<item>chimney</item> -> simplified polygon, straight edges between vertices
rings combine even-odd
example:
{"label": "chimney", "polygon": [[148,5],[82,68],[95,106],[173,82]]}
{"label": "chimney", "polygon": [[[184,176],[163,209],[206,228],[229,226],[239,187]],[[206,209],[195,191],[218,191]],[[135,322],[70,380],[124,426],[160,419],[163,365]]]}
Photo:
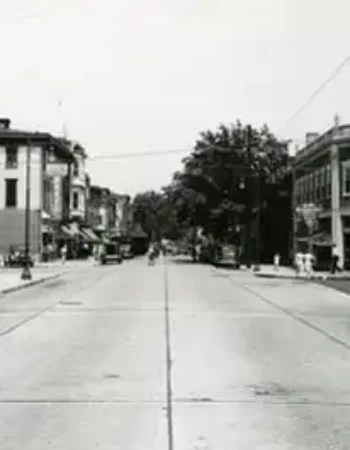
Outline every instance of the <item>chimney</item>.
{"label": "chimney", "polygon": [[306,145],[308,145],[312,142],[318,138],[319,134],[314,132],[310,132],[306,133]]}
{"label": "chimney", "polygon": [[11,120],[8,118],[0,118],[0,129],[9,129],[10,127]]}

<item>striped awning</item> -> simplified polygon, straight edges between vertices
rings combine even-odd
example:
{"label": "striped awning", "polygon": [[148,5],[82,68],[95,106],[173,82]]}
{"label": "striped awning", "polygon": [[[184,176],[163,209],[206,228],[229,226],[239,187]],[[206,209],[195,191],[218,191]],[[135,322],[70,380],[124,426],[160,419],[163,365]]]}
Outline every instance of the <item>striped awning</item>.
{"label": "striped awning", "polygon": [[[311,236],[311,241],[312,245],[314,245],[320,247],[325,247],[332,246],[332,239],[330,234],[325,232],[321,232]],[[310,238],[310,237],[306,236],[297,238],[298,242],[308,242]]]}
{"label": "striped awning", "polygon": [[69,226],[63,226],[65,225],[61,226],[61,230],[67,235],[72,238],[75,237],[75,233],[74,232]]}
{"label": "striped awning", "polygon": [[88,228],[83,228],[82,231],[87,238],[92,242],[100,242],[101,240],[93,231],[92,229]]}

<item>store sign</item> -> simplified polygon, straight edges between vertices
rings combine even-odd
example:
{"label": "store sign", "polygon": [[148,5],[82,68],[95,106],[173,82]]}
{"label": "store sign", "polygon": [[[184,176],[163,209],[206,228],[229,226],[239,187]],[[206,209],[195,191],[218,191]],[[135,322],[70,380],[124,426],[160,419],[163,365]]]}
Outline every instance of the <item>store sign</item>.
{"label": "store sign", "polygon": [[53,196],[52,213],[53,215],[56,219],[61,218],[62,214],[62,194],[61,177],[57,176],[53,178]]}
{"label": "store sign", "polygon": [[304,204],[296,209],[296,213],[300,215],[303,219],[307,225],[310,230],[314,229],[317,223],[317,219],[319,214],[322,210],[323,209],[319,206],[311,203],[309,204]]}
{"label": "store sign", "polygon": [[55,163],[51,163],[46,165],[46,173],[50,176],[57,177],[64,177],[68,175],[68,165],[66,164]]}

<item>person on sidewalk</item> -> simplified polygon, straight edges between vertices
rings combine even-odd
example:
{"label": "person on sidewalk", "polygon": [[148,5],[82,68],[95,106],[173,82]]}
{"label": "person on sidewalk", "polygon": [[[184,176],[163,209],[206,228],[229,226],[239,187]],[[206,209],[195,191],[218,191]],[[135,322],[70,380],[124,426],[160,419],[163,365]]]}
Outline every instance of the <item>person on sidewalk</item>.
{"label": "person on sidewalk", "polygon": [[67,257],[67,245],[66,247],[65,243],[61,249],[61,260],[62,264],[65,264]]}
{"label": "person on sidewalk", "polygon": [[335,272],[341,272],[341,268],[339,266],[339,261],[340,253],[338,248],[336,244],[334,243],[333,242],[332,248],[331,265],[330,270],[331,274],[335,274]]}
{"label": "person on sidewalk", "polygon": [[315,260],[315,258],[311,251],[309,251],[305,254],[304,259],[305,263],[305,272],[307,277],[311,278],[312,274],[313,276],[313,271]]}
{"label": "person on sidewalk", "polygon": [[298,278],[301,274],[303,269],[303,255],[301,252],[297,252],[295,256],[295,265],[296,275]]}
{"label": "person on sidewalk", "polygon": [[280,262],[280,254],[278,253],[277,252],[274,256],[274,267],[275,271],[278,271],[279,270]]}

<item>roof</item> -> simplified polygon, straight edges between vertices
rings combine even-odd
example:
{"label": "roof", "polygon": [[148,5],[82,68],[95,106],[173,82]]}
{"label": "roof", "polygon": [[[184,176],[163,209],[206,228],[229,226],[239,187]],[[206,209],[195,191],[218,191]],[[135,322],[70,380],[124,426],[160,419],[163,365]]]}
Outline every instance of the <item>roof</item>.
{"label": "roof", "polygon": [[8,129],[0,128],[0,142],[9,141],[9,140],[14,141],[22,142],[29,141],[33,144],[38,143],[48,144],[53,145],[55,149],[59,151],[60,155],[67,157],[69,157],[72,161],[74,158],[70,151],[69,147],[64,142],[61,138],[54,137],[50,133],[44,132],[34,132],[15,129],[12,128]]}
{"label": "roof", "polygon": [[338,127],[333,127],[329,129],[324,133],[320,135],[295,153],[294,166],[304,162],[309,156],[314,155],[319,152],[330,147],[330,145],[334,143],[338,144],[342,144],[346,143],[348,145],[350,141],[350,124],[345,124]]}

